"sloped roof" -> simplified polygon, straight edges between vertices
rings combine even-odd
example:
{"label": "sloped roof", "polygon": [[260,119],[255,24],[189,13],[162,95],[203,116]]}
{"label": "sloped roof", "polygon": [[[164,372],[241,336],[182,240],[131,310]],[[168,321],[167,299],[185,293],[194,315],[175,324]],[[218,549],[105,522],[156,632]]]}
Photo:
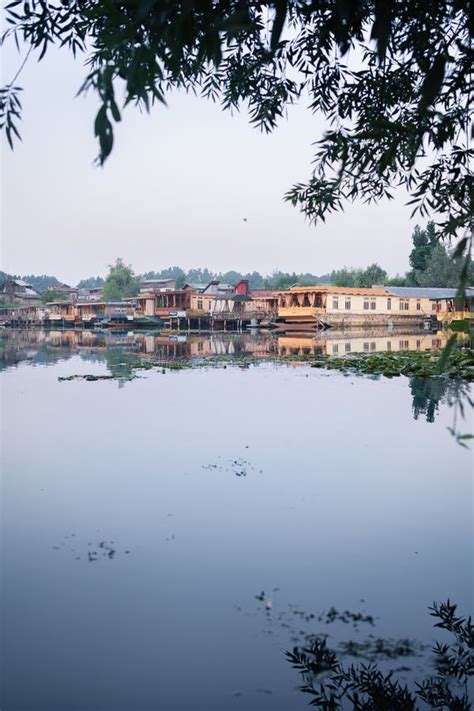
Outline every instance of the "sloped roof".
{"label": "sloped roof", "polygon": [[304,293],[325,293],[351,295],[376,296],[386,296],[388,292],[385,287],[374,287],[370,288],[358,287],[346,287],[327,285],[319,285],[315,286],[297,287],[292,287],[286,290],[277,292],[281,294]]}
{"label": "sloped roof", "polygon": [[[423,287],[387,287],[386,290],[392,294],[399,297],[414,298],[427,298],[432,300],[443,299],[452,299],[456,298],[457,292],[457,288],[445,288]],[[474,298],[474,287],[466,287],[466,295],[470,298]]]}
{"label": "sloped roof", "polygon": [[190,288],[196,291],[201,292],[199,291],[204,291],[208,285],[209,284],[195,283],[185,283],[183,287],[184,288]]}
{"label": "sloped roof", "polygon": [[250,301],[251,297],[248,295],[241,295],[229,292],[225,292],[221,293],[219,292],[212,295],[215,300],[222,300],[238,302]]}

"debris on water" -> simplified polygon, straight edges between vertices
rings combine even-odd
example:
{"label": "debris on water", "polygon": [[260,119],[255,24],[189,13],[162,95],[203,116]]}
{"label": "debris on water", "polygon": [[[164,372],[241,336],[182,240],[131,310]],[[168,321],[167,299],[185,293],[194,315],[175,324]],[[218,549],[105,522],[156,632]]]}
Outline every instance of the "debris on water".
{"label": "debris on water", "polygon": [[215,463],[211,463],[206,465],[202,465],[202,469],[211,470],[224,471],[233,474],[238,477],[246,477],[251,472],[263,473],[262,469],[257,470],[255,466],[249,460],[242,458],[233,458],[235,459],[230,459],[223,462]]}
{"label": "debris on water", "polygon": [[[118,552],[113,541],[101,540],[94,544],[90,540],[87,544],[89,550],[84,551],[84,557],[86,557],[89,562],[96,562],[99,558],[100,555],[111,560],[115,558]],[[75,538],[75,547],[68,546],[65,550],[69,550],[72,554],[81,553],[76,534],[72,533],[65,536],[65,540]],[[51,546],[55,550],[63,549],[65,544]],[[75,560],[81,560],[83,556],[79,555],[74,555]],[[124,554],[130,554],[130,550],[125,550]]]}
{"label": "debris on water", "polygon": [[77,374],[74,375],[66,376],[59,376],[58,379],[59,382],[78,380],[84,380],[89,382],[101,380],[111,380],[116,377],[112,375],[103,375],[83,374],[85,375]]}

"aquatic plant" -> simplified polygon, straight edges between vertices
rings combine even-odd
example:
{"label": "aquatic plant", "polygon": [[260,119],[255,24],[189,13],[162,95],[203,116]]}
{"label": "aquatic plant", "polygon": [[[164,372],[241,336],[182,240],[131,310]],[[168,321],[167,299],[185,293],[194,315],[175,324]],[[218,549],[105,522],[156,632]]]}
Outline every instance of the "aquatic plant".
{"label": "aquatic plant", "polygon": [[414,375],[428,378],[441,376],[461,380],[474,381],[474,352],[470,349],[460,349],[451,351],[444,361],[442,353],[410,351],[401,351],[396,353],[386,352],[363,354],[352,354],[341,357],[334,357],[321,355],[312,357],[311,367],[323,368],[380,375],[390,378],[402,375]]}
{"label": "aquatic plant", "polygon": [[439,621],[434,626],[450,633],[453,639],[450,644],[436,643],[432,649],[435,672],[414,683],[414,687],[410,688],[393,677],[393,672],[383,673],[376,663],[346,665],[340,658],[339,653],[329,647],[326,637],[316,636],[306,647],[294,647],[292,651],[287,651],[286,656],[291,665],[302,675],[304,682],[299,690],[311,696],[310,705],[323,711],[336,711],[340,709],[351,709],[355,711],[420,711],[427,706],[446,711],[468,711],[472,708],[469,699],[468,681],[474,674],[474,626],[470,617],[466,618],[456,615],[457,606],[448,600],[443,603],[433,603],[429,613]]}

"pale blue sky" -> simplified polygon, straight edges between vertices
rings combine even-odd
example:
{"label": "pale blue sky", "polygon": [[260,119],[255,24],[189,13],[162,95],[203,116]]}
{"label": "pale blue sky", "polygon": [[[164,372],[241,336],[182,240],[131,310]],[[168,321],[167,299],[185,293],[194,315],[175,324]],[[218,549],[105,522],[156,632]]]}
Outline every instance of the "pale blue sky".
{"label": "pale blue sky", "polygon": [[[393,202],[377,206],[347,205],[344,213],[329,217],[325,225],[310,226],[298,210],[282,201],[283,193],[296,181],[304,180],[310,175],[313,142],[320,137],[324,124],[302,106],[291,108],[288,119],[269,137],[250,126],[244,113],[233,117],[208,101],[183,94],[170,94],[168,108],[157,105],[149,116],[130,106],[124,113],[123,123],[117,128],[114,151],[103,170],[92,165],[97,149],[93,135],[93,121],[98,105],[95,97],[74,98],[85,74],[80,57],[75,63],[66,51],[53,51],[39,64],[31,57],[18,82],[24,87],[22,141],[12,154],[3,138],[2,147],[2,269],[17,273],[50,273],[73,285],[82,277],[105,272],[107,265],[120,255],[139,272],[178,264],[186,268],[203,265],[215,270],[306,271],[321,274],[344,265],[363,266],[376,260],[392,274],[407,270],[411,231],[416,221],[411,221],[405,195],[400,193]],[[4,49],[3,84],[11,79],[22,60],[12,44]]]}

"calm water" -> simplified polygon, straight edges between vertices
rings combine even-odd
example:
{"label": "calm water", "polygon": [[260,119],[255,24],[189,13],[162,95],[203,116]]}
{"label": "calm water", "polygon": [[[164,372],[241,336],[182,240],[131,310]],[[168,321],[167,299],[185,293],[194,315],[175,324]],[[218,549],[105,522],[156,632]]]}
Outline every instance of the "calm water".
{"label": "calm water", "polygon": [[[407,637],[428,644],[435,638],[427,605],[451,597],[467,614],[472,601],[472,452],[460,447],[449,434],[457,385],[402,378],[390,380],[350,376],[271,361],[284,347],[332,349],[338,334],[290,344],[266,337],[205,337],[170,340],[168,336],[2,332],[2,666],[1,711],[249,711],[305,709],[309,699],[296,689],[301,681],[284,657],[285,650],[303,642],[305,634],[324,630],[333,641]],[[129,381],[128,354],[161,359],[204,357],[226,353],[252,356],[255,361],[194,369],[141,371]],[[330,607],[373,616],[376,624],[324,623]],[[430,671],[424,655],[392,660],[388,668],[406,667],[405,675]],[[60,382],[57,378],[82,373],[117,375],[118,380]],[[398,342],[414,335],[361,335],[362,350],[380,337]],[[425,340],[418,347],[415,340],[438,337],[414,334],[415,348],[440,347]]]}

